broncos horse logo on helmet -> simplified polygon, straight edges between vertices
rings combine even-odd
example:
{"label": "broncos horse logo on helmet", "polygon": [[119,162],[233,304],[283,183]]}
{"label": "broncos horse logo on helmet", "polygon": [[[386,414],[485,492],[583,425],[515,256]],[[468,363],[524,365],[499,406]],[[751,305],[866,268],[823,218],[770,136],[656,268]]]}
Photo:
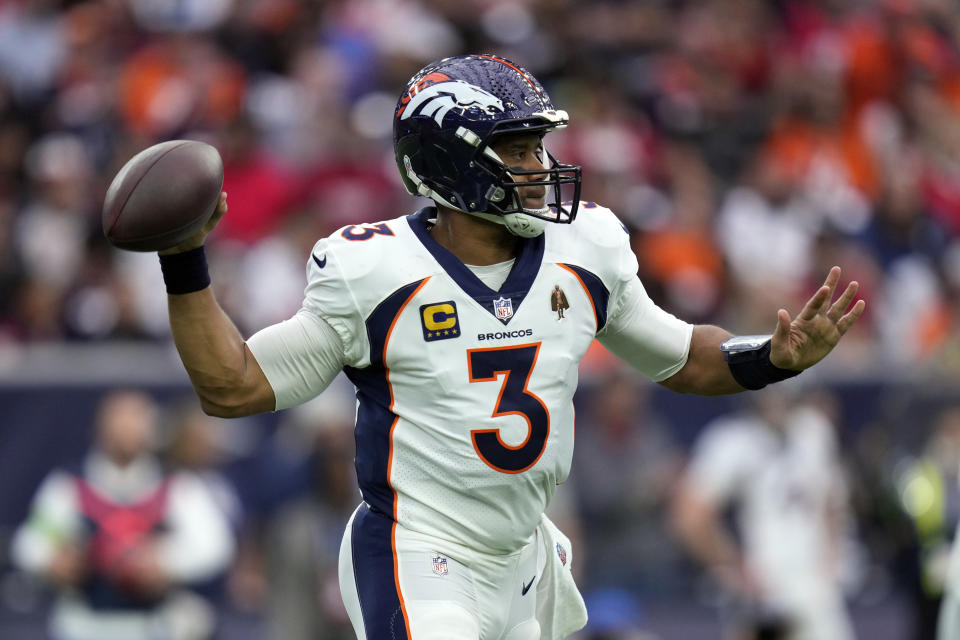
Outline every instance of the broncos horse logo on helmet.
{"label": "broncos horse logo on helmet", "polygon": [[[441,205],[503,224],[516,235],[531,237],[542,233],[546,221],[568,223],[576,217],[581,180],[580,166],[560,163],[548,153],[549,166],[541,170],[510,169],[491,148],[493,137],[506,134],[542,134],[568,126],[568,114],[564,111],[555,109],[543,87],[532,75],[508,60],[493,55],[468,55],[443,59],[424,68],[409,81],[397,104],[394,122],[394,149],[401,176],[409,192],[431,198]],[[517,188],[539,185],[552,189],[552,199],[541,209],[525,209]],[[564,205],[560,188],[569,184],[573,191],[570,204]],[[537,176],[528,182],[516,182],[516,176]]]}
{"label": "broncos horse logo on helmet", "polygon": [[472,85],[460,80],[451,80],[431,85],[417,92],[410,100],[400,118],[405,119],[417,114],[432,116],[439,126],[443,125],[443,120],[447,113],[453,109],[458,109],[462,112],[471,109],[478,109],[490,114],[504,112],[504,105],[500,99],[479,87]]}

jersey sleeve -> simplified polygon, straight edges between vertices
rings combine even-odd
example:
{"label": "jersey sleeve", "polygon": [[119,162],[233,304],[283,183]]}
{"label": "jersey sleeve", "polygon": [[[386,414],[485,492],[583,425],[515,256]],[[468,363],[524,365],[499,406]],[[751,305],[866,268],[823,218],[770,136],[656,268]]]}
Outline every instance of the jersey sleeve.
{"label": "jersey sleeve", "polygon": [[353,366],[363,366],[364,355],[367,350],[367,343],[365,325],[358,308],[356,297],[351,287],[351,277],[346,266],[338,257],[334,244],[328,239],[322,239],[315,246],[307,263],[307,280],[302,311],[314,315],[328,323],[336,332],[340,338],[344,348],[345,364]]}
{"label": "jersey sleeve", "polygon": [[629,242],[629,235],[623,232],[622,227],[611,211],[610,215],[621,228],[610,232],[620,239],[614,250],[616,258],[610,278],[611,290],[607,323],[597,337],[606,348],[637,370],[655,381],[661,381],[671,376],[683,367],[688,355],[693,326],[681,320],[654,304],[637,276],[638,262]]}
{"label": "jersey sleeve", "polygon": [[276,396],[276,410],[288,408],[309,400],[321,393],[346,365],[362,366],[365,351],[366,335],[350,285],[328,239],[323,239],[316,244],[307,263],[307,286],[302,307],[293,318],[261,330],[250,338],[247,344],[264,373]]}
{"label": "jersey sleeve", "polygon": [[615,315],[610,317],[604,329],[598,336],[599,341],[614,354],[648,377],[657,382],[667,379],[683,367],[688,357],[693,326],[675,317],[653,303],[637,277],[633,276],[631,280],[623,284],[620,294],[621,300]]}
{"label": "jersey sleeve", "polygon": [[292,407],[307,401],[320,394],[340,372],[344,365],[344,348],[339,334],[323,319],[302,309],[291,319],[265,328],[252,336],[247,343],[273,390],[276,400],[275,411]]}

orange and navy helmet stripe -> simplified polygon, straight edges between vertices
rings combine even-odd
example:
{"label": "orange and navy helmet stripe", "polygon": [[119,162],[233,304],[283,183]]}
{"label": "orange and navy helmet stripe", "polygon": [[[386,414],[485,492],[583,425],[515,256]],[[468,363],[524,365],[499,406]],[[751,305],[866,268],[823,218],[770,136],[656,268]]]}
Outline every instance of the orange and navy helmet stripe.
{"label": "orange and navy helmet stripe", "polygon": [[514,70],[519,74],[531,85],[538,95],[542,95],[542,90],[528,73],[506,60],[497,56],[485,55],[479,55],[478,57],[499,62]]}

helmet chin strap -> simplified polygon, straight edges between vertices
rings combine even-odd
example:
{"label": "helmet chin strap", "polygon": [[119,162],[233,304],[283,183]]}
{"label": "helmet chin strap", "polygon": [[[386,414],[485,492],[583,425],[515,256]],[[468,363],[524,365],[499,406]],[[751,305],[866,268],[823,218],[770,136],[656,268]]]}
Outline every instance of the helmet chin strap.
{"label": "helmet chin strap", "polygon": [[499,215],[482,212],[463,212],[503,225],[513,235],[525,238],[532,238],[540,235],[544,232],[547,221],[524,213],[510,213],[503,215]]}

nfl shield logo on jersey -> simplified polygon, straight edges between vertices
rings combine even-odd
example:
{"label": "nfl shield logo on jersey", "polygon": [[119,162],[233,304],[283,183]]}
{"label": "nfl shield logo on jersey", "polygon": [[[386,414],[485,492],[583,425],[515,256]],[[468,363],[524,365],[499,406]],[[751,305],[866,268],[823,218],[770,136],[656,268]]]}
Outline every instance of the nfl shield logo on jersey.
{"label": "nfl shield logo on jersey", "polygon": [[512,303],[512,299],[501,297],[492,301],[493,303],[496,317],[501,320],[506,320],[512,317],[513,313]]}
{"label": "nfl shield logo on jersey", "polygon": [[442,576],[448,574],[448,569],[447,558],[439,555],[434,557],[433,558],[433,572],[437,575]]}
{"label": "nfl shield logo on jersey", "polygon": [[566,550],[563,545],[558,542],[556,545],[556,550],[560,561],[562,566],[565,566],[567,561],[567,554]]}

